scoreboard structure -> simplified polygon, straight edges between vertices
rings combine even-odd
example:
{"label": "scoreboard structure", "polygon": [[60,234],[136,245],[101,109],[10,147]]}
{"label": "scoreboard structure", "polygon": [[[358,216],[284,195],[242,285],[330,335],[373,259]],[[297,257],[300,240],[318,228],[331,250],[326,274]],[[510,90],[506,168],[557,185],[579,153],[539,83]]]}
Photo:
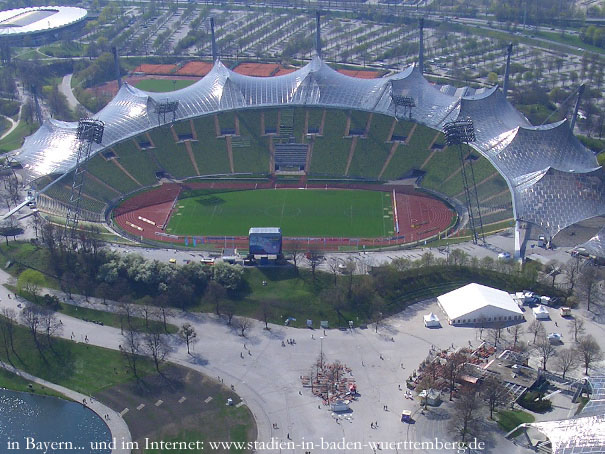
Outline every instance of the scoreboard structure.
{"label": "scoreboard structure", "polygon": [[249,255],[254,257],[256,259],[277,259],[282,253],[282,236],[281,229],[277,227],[254,227],[249,229]]}

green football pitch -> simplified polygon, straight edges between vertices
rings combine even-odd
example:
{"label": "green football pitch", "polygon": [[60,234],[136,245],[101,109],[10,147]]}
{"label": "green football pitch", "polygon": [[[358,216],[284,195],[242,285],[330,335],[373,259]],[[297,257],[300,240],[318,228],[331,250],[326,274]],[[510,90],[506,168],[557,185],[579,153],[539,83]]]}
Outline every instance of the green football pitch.
{"label": "green football pitch", "polygon": [[281,227],[283,236],[340,237],[381,237],[393,234],[393,224],[391,194],[379,191],[318,189],[269,189],[265,190],[217,191],[205,190],[182,194],[169,221],[166,231],[172,234],[183,235],[241,236],[247,235],[250,227]]}
{"label": "green football pitch", "polygon": [[196,82],[195,80],[181,79],[144,79],[136,83],[135,87],[145,91],[156,92],[168,92],[181,89],[191,85]]}

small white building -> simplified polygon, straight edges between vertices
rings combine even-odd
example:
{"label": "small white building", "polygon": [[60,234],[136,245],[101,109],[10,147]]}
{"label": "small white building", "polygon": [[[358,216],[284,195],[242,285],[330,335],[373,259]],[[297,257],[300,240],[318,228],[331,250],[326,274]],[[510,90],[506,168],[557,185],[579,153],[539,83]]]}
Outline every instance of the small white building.
{"label": "small white building", "polygon": [[440,327],[441,325],[439,319],[435,314],[431,312],[430,314],[424,315],[424,325],[429,328],[432,327]]}
{"label": "small white building", "polygon": [[541,320],[546,320],[550,319],[549,311],[546,307],[542,305],[538,305],[537,307],[533,308],[533,312],[536,319]]}
{"label": "small white building", "polygon": [[475,283],[472,283],[438,297],[438,304],[445,314],[450,325],[459,325],[470,324],[519,321],[524,320],[523,313],[513,298],[509,293]]}

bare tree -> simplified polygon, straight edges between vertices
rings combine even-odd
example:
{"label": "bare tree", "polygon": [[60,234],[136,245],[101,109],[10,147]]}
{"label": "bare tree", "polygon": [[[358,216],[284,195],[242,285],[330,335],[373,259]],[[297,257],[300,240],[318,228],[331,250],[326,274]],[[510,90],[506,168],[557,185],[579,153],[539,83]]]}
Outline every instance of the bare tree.
{"label": "bare tree", "polygon": [[572,348],[565,348],[560,350],[559,350],[557,355],[555,359],[555,365],[559,371],[561,371],[563,378],[565,378],[566,373],[576,368],[579,364],[579,363],[576,351]]}
{"label": "bare tree", "polygon": [[339,259],[335,257],[330,257],[327,261],[327,265],[331,272],[333,276],[333,285],[336,286],[337,284],[337,280],[338,274],[340,270],[340,265],[341,263]]}
{"label": "bare tree", "polygon": [[313,279],[315,280],[316,276],[315,271],[316,273],[316,269],[319,264],[323,259],[323,257],[318,249],[312,248],[314,249],[310,249],[307,253],[307,259],[311,268]]}
{"label": "bare tree", "polygon": [[556,351],[554,345],[550,341],[545,335],[540,335],[535,343],[534,348],[537,353],[541,358],[542,364],[542,369],[547,371],[547,363],[550,358],[556,355]]}
{"label": "bare tree", "polygon": [[10,352],[18,356],[15,350],[14,345],[15,327],[17,323],[16,314],[15,310],[10,308],[2,308],[0,319],[0,332],[2,336],[3,343],[7,359],[10,361]]}
{"label": "bare tree", "polygon": [[236,307],[234,303],[230,301],[226,301],[223,305],[223,311],[227,318],[227,325],[232,325],[232,322],[235,314],[236,308]]}
{"label": "bare tree", "polygon": [[38,307],[33,305],[27,305],[23,310],[20,317],[23,324],[27,327],[38,350],[41,356],[45,359],[39,337],[38,336],[40,329],[41,325],[40,312]]}
{"label": "bare tree", "polygon": [[244,317],[238,317],[234,319],[233,324],[240,333],[240,336],[245,337],[246,337],[246,331],[247,331],[252,327],[253,323],[251,319]]}
{"label": "bare tree", "polygon": [[588,371],[591,366],[596,362],[603,360],[603,353],[598,343],[595,338],[591,335],[587,335],[580,338],[579,339],[575,349],[579,356],[582,363],[585,368],[585,375],[588,375]]}
{"label": "bare tree", "polygon": [[459,375],[463,369],[464,364],[466,361],[466,356],[459,352],[455,352],[448,356],[445,366],[446,375],[449,381],[450,387],[450,402],[453,398],[453,394],[456,384]]}
{"label": "bare tree", "polygon": [[262,302],[259,309],[260,313],[260,315],[265,325],[265,330],[270,330],[269,326],[268,328],[268,323],[269,319],[273,316],[273,309],[271,303],[265,301],[263,302]]}
{"label": "bare tree", "polygon": [[125,297],[118,303],[118,313],[120,316],[120,326],[122,334],[126,330],[131,330],[131,331],[136,329],[135,323],[135,319],[138,313],[135,307],[130,303],[129,298]]}
{"label": "bare tree", "polygon": [[139,355],[143,352],[141,334],[133,329],[127,329],[123,331],[123,344],[120,345],[120,350],[133,372],[134,376],[138,379],[137,363],[139,359]]}
{"label": "bare tree", "polygon": [[60,335],[62,331],[63,327],[62,323],[55,312],[51,310],[45,309],[40,312],[40,325],[41,331],[45,334],[48,345],[53,352],[54,352],[52,341],[52,337]]}
{"label": "bare tree", "polygon": [[546,276],[550,279],[552,279],[550,283],[552,289],[555,290],[555,281],[557,276],[563,273],[562,268],[561,270],[561,265],[558,261],[554,260],[550,260],[545,266],[545,270]]}
{"label": "bare tree", "polygon": [[563,268],[567,276],[568,288],[568,295],[573,294],[574,289],[576,285],[580,271],[580,255],[574,257],[565,264]]}
{"label": "bare tree", "polygon": [[295,242],[290,243],[289,248],[288,246],[287,252],[291,255],[293,264],[295,269],[295,272],[298,273],[298,265],[300,261],[304,256],[304,245],[297,241],[293,241]]}
{"label": "bare tree", "polygon": [[575,342],[578,342],[578,338],[582,336],[585,332],[585,328],[583,319],[576,315],[573,319],[569,321],[569,334],[573,336]]}
{"label": "bare tree", "polygon": [[533,335],[533,341],[534,345],[536,342],[536,338],[540,335],[545,335],[545,331],[544,327],[541,322],[537,321],[539,320],[534,319],[528,326],[528,332]]}
{"label": "bare tree", "polygon": [[484,381],[481,387],[481,395],[487,403],[490,411],[490,419],[493,419],[493,413],[497,408],[505,405],[510,397],[508,391],[500,380],[493,376],[488,376]]}
{"label": "bare tree", "polygon": [[512,348],[516,350],[518,344],[521,337],[524,333],[524,329],[522,324],[518,323],[510,327],[509,334],[510,338],[512,342]]}
{"label": "bare tree", "polygon": [[502,339],[502,335],[503,333],[504,327],[503,323],[495,322],[492,326],[488,328],[488,338],[491,343],[497,348]]}
{"label": "bare tree", "polygon": [[143,334],[143,344],[144,352],[152,358],[157,372],[160,372],[160,367],[164,362],[169,350],[169,346],[165,335],[157,331],[154,331]]}
{"label": "bare tree", "polygon": [[187,352],[190,356],[190,346],[197,342],[197,334],[193,326],[188,323],[184,323],[181,327],[179,334],[182,340],[186,343],[187,348]]}
{"label": "bare tree", "polygon": [[580,295],[587,303],[587,310],[591,311],[591,303],[597,299],[599,295],[599,290],[598,283],[601,278],[601,273],[599,272],[597,267],[591,266],[584,266],[581,271],[578,281],[578,291]]}
{"label": "bare tree", "polygon": [[487,318],[483,316],[480,316],[476,324],[476,328],[479,339],[482,340],[483,338],[483,331],[487,328],[488,322],[487,323]]}
{"label": "bare tree", "polygon": [[479,406],[479,400],[475,391],[475,389],[469,386],[465,386],[460,390],[458,398],[454,404],[454,410],[451,421],[452,421],[453,428],[461,437],[461,441],[465,442],[467,436],[472,435],[477,432],[477,424],[480,417],[478,412]]}

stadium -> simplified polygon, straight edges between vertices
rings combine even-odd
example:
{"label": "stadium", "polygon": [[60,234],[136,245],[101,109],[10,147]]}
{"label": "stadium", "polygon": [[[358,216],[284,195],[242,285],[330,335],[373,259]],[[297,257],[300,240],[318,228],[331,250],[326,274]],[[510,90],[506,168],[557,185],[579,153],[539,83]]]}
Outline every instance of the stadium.
{"label": "stadium", "polygon": [[[566,229],[605,214],[603,171],[592,154],[574,137],[567,120],[535,127],[506,100],[505,88],[459,88],[431,84],[422,74],[422,62],[394,75],[372,79],[350,77],[331,68],[322,60],[320,48],[311,62],[296,71],[272,77],[252,77],[230,70],[217,57],[208,75],[188,87],[169,93],[146,92],[124,83],[113,100],[94,117],[104,122],[103,143],[93,144],[81,200],[82,220],[108,223],[123,234],[140,241],[243,246],[248,227],[281,226],[286,240],[315,244],[318,248],[335,249],[416,244],[463,233],[470,217],[464,199],[463,162],[470,162],[478,216],[486,231],[515,226],[515,252],[522,256],[523,237],[531,228],[551,239]],[[68,212],[77,158],[77,124],[48,120],[29,138],[15,156],[35,190],[39,209],[59,216]],[[455,120],[472,120],[475,138],[459,152],[447,144],[443,129]],[[596,234],[584,247],[599,250],[602,235]]]}
{"label": "stadium", "polygon": [[0,12],[0,45],[7,46],[38,45],[69,37],[73,37],[73,33],[84,25],[87,17],[87,12],[84,8],[58,6],[50,7],[33,7],[13,9]]}

